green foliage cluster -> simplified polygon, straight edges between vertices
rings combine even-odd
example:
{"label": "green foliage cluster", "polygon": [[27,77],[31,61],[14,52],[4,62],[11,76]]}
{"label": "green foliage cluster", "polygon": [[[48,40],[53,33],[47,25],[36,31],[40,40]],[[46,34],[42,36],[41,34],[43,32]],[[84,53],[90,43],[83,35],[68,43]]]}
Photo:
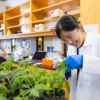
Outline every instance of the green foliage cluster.
{"label": "green foliage cluster", "polygon": [[[10,60],[8,60],[0,65],[0,71],[1,69],[0,76],[2,76],[0,79],[0,100],[10,100],[10,98],[14,100],[50,100],[48,99],[39,99],[39,97],[45,98],[45,96],[50,97],[51,95],[53,96],[57,96],[55,95],[61,92],[63,84],[65,81],[64,76],[65,78],[65,71],[66,69],[65,62],[62,62],[59,70],[56,70],[51,73],[49,73],[45,70],[41,68],[37,68],[34,65],[30,67],[32,67],[36,68],[36,69],[30,72],[26,70],[26,69],[31,66],[29,65],[27,61],[21,61],[18,66],[20,66],[14,70],[11,69],[12,65],[12,61]],[[69,90],[69,88],[68,83],[66,81],[66,84]],[[57,88],[57,90],[55,93],[55,89]],[[46,95],[43,95],[44,94]]]}

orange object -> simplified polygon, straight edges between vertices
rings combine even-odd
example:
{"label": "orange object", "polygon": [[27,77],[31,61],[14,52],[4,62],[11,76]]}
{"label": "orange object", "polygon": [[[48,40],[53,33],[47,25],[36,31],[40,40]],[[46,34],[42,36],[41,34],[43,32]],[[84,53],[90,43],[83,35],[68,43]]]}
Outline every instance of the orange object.
{"label": "orange object", "polygon": [[53,64],[53,60],[51,59],[45,58],[43,59],[42,60],[42,65],[48,68],[52,68],[54,63]]}
{"label": "orange object", "polygon": [[5,58],[7,56],[7,52],[5,51],[3,51],[2,54]]}

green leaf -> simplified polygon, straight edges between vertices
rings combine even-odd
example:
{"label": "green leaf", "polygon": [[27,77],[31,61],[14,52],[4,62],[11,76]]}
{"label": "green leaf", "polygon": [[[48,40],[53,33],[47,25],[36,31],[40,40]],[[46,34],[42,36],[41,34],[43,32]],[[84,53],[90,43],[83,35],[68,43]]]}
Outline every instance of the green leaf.
{"label": "green leaf", "polygon": [[20,79],[21,78],[16,78],[12,84],[11,85],[11,92],[14,93],[17,87],[20,87],[21,89],[22,85],[22,83]]}
{"label": "green leaf", "polygon": [[0,100],[7,100],[7,98],[2,96],[0,96]]}
{"label": "green leaf", "polygon": [[[5,87],[5,85],[0,84],[0,95],[4,96],[5,97],[6,97],[8,93],[8,89]],[[0,98],[0,100],[1,100],[1,99]]]}
{"label": "green leaf", "polygon": [[39,90],[38,90],[35,88],[31,90],[30,95],[32,96],[39,97],[39,92],[40,94]]}
{"label": "green leaf", "polygon": [[23,98],[24,97],[30,93],[31,89],[25,90],[20,89],[20,94]]}
{"label": "green leaf", "polygon": [[60,64],[60,68],[67,68],[69,66],[66,66],[64,59]]}
{"label": "green leaf", "polygon": [[8,60],[0,64],[0,69],[3,70],[10,70],[12,67],[12,62]]}
{"label": "green leaf", "polygon": [[13,100],[22,100],[21,97],[17,96],[16,98],[15,96]]}
{"label": "green leaf", "polygon": [[41,92],[45,91],[49,90],[47,91],[51,90],[51,88],[45,85],[41,84],[36,84],[38,85],[34,85],[36,86],[31,90],[30,95],[32,95],[36,97],[39,97],[41,93]]}
{"label": "green leaf", "polygon": [[21,67],[25,68],[29,67],[30,63],[29,65],[29,61],[25,60],[23,60],[19,62],[19,67]]}
{"label": "green leaf", "polygon": [[30,97],[27,96],[23,97],[23,100],[29,100],[29,98]]}

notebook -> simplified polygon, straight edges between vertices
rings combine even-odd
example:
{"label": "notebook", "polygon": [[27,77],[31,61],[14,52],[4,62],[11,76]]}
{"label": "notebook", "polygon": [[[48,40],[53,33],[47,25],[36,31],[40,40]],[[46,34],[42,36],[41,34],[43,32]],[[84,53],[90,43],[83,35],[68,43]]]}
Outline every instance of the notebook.
{"label": "notebook", "polygon": [[47,52],[41,51],[36,51],[33,56],[32,59],[32,63],[41,62],[44,57],[45,59]]}

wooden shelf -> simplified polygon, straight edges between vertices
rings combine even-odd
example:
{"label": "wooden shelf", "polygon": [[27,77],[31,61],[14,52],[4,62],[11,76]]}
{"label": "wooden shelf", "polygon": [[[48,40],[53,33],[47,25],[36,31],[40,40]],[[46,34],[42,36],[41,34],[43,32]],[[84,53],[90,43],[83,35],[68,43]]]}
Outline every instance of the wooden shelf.
{"label": "wooden shelf", "polygon": [[73,0],[66,0],[68,1],[63,1],[59,3],[55,4],[45,7],[35,10],[32,11],[33,13],[40,12],[44,10],[51,9],[51,8],[55,8],[64,4],[65,5],[67,3],[71,2]]}
{"label": "wooden shelf", "polygon": [[1,36],[0,39],[1,40],[7,39],[20,38],[31,38],[41,36],[46,36],[44,37],[48,36],[46,37],[51,36],[56,36],[54,33],[54,31],[42,31],[44,32],[39,32],[25,33],[24,34],[22,33],[10,35]]}
{"label": "wooden shelf", "polygon": [[20,7],[18,6],[19,7],[11,8],[5,11],[5,19],[8,18],[14,17],[15,16],[20,15]]}
{"label": "wooden shelf", "polygon": [[51,32],[52,33],[48,32],[44,32],[46,33],[33,33],[34,35],[33,34],[34,37],[45,36],[45,37],[48,36],[57,36],[55,34]]}
{"label": "wooden shelf", "polygon": [[24,23],[22,24],[16,25],[8,27],[6,28],[9,29],[20,27],[23,25],[31,24],[29,23]]}
{"label": "wooden shelf", "polygon": [[12,17],[6,19],[6,21],[7,21],[19,18],[23,16],[29,15],[31,13],[29,12],[19,15]]}
{"label": "wooden shelf", "polygon": [[75,16],[76,15],[80,15],[80,10],[74,10],[67,13],[67,14]]}
{"label": "wooden shelf", "polygon": [[5,11],[5,20],[7,21],[17,19],[21,17],[22,16],[27,16],[25,15],[30,16],[30,11],[25,13],[25,14],[21,14],[21,12],[24,13],[24,12],[21,11],[21,7],[24,6],[25,6],[25,4],[28,4],[29,6],[31,5],[27,3],[29,3],[29,1],[28,1],[24,3],[20,5],[19,5],[16,7],[11,8]]}
{"label": "wooden shelf", "polygon": [[5,11],[6,12],[12,11],[13,10],[17,8],[19,8],[25,4],[30,2],[29,1],[29,0],[28,1],[15,7],[10,8]]}
{"label": "wooden shelf", "polygon": [[7,29],[18,28],[16,27],[21,27],[20,23],[19,25],[18,25],[7,27]]}
{"label": "wooden shelf", "polygon": [[18,16],[11,17],[6,19],[6,21],[13,20],[11,19],[16,19],[22,16],[20,15],[16,15]]}
{"label": "wooden shelf", "polygon": [[55,20],[53,21],[55,21],[59,19],[60,19],[60,15],[59,17],[51,17],[39,20],[35,21],[32,22],[32,24],[45,23],[51,21]]}
{"label": "wooden shelf", "polygon": [[36,34],[41,33],[53,32],[55,30],[44,30],[46,31],[34,32],[32,33],[38,33]]}
{"label": "wooden shelf", "polygon": [[4,21],[5,20],[0,20],[0,23],[3,23]]}

